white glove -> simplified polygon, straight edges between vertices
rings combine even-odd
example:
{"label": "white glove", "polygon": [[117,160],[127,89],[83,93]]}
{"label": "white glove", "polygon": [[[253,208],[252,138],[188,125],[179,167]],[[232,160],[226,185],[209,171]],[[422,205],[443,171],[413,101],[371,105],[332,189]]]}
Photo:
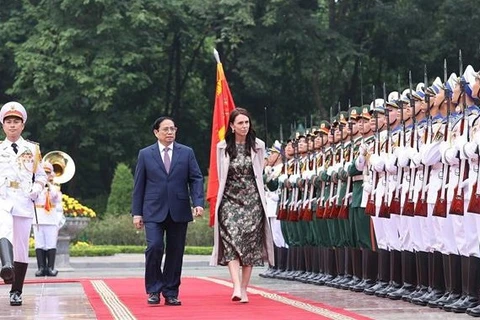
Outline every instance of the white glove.
{"label": "white glove", "polygon": [[360,143],[359,150],[360,155],[366,156],[365,155],[367,154],[368,150],[368,146],[366,144],[362,143],[361,145]]}
{"label": "white glove", "polygon": [[330,166],[327,170],[327,175],[332,176],[332,175],[335,170],[334,166]]}
{"label": "white glove", "polygon": [[402,152],[398,152],[397,156],[398,162],[398,166],[403,167],[407,167],[409,160],[410,160],[408,155],[415,151],[411,148],[409,147],[407,148],[397,148],[399,149],[403,149]]}
{"label": "white glove", "polygon": [[266,166],[264,169],[264,173],[267,175],[269,175],[273,169],[271,166]]}
{"label": "white glove", "polygon": [[332,204],[336,203],[336,199],[339,197],[336,195],[334,196],[329,199],[330,203],[331,204]]}
{"label": "white glove", "polygon": [[301,174],[301,178],[305,180],[307,180],[309,175],[309,172],[310,171],[306,170]]}
{"label": "white glove", "polygon": [[34,183],[31,190],[30,189],[29,195],[30,199],[34,201],[37,199],[41,192],[42,192],[43,188],[39,183]]}
{"label": "white glove", "polygon": [[412,156],[411,157],[412,162],[410,167],[413,167],[418,168],[420,166],[421,162],[421,157],[422,159],[420,152],[414,152]]}
{"label": "white glove", "polygon": [[457,153],[458,151],[454,148],[450,148],[446,150],[444,155],[445,157],[445,161],[450,165],[458,165],[459,161],[459,160],[457,157]]}
{"label": "white glove", "polygon": [[281,174],[283,175],[280,175],[278,179],[280,184],[281,183],[283,184],[288,178],[289,177],[285,174]]}
{"label": "white glove", "polygon": [[349,169],[351,164],[353,163],[349,161],[350,162],[345,162],[344,167],[344,169],[347,173]]}
{"label": "white glove", "polygon": [[363,186],[363,188],[365,192],[370,193],[372,192],[372,184],[369,182],[364,181]]}
{"label": "white glove", "polygon": [[290,175],[289,179],[288,179],[291,184],[293,185],[297,183],[297,180],[300,176],[297,174],[294,174]]}
{"label": "white glove", "polygon": [[473,136],[473,141],[478,145],[480,145],[480,130],[478,130],[478,132],[477,130]]}
{"label": "white glove", "polygon": [[396,158],[392,157],[387,158],[385,162],[385,170],[390,174],[396,174],[397,172],[397,167],[395,166]]}
{"label": "white glove", "polygon": [[467,137],[464,135],[463,135],[456,137],[456,139],[454,140],[454,144],[457,150],[462,150],[464,145],[467,143]]}

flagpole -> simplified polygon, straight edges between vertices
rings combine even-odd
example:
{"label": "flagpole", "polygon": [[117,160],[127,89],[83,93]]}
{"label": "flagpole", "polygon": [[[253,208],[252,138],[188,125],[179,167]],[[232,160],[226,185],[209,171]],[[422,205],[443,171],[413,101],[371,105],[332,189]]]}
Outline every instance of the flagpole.
{"label": "flagpole", "polygon": [[265,129],[265,133],[266,138],[265,140],[267,148],[269,146],[268,135],[268,115],[267,111],[268,107],[266,105],[264,108],[264,113]]}

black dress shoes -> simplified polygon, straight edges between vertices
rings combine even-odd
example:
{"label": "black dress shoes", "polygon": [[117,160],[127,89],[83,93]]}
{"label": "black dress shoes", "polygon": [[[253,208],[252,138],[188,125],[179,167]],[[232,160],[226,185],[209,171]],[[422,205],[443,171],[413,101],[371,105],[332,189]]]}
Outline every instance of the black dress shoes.
{"label": "black dress shoes", "polygon": [[22,293],[18,291],[14,291],[10,292],[10,305],[13,306],[21,306],[22,304],[22,297],[21,295]]}
{"label": "black dress shoes", "polygon": [[160,302],[160,297],[159,293],[149,293],[148,298],[147,300],[148,304],[159,304]]}
{"label": "black dress shoes", "polygon": [[165,305],[176,306],[181,306],[181,301],[179,300],[175,297],[165,297]]}

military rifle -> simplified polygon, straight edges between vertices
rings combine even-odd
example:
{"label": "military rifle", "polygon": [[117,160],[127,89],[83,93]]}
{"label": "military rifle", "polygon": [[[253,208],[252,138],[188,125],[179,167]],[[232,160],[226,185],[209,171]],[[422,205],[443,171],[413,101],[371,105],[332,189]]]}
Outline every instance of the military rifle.
{"label": "military rifle", "polygon": [[[415,206],[413,200],[414,186],[416,175],[416,168],[411,166],[410,171],[410,179],[408,182],[408,187],[407,191],[405,195],[405,200],[402,215],[407,216],[414,216],[414,210]],[[412,86],[413,86],[412,82],[411,71],[409,71],[409,91],[410,95],[409,99],[412,110],[412,125],[410,145],[416,152],[418,151],[417,147],[418,147],[417,133],[416,116],[415,102],[413,94]]]}
{"label": "military rifle", "polygon": [[[426,199],[426,192],[427,186],[430,180],[431,166],[424,165],[423,172],[423,178],[421,190],[420,190],[416,204],[414,213],[416,217],[417,216],[427,217],[428,211],[428,205]],[[432,140],[433,130],[432,126],[432,122],[430,108],[430,96],[426,89],[428,86],[427,68],[425,64],[424,69],[424,84],[425,102],[427,106],[426,113],[427,123],[424,135],[426,138],[424,142],[426,144],[430,144]]]}
{"label": "military rifle", "polygon": [[[351,185],[351,177],[352,176],[348,175],[347,180],[346,190],[342,205],[338,214],[338,219],[348,219],[349,217],[348,202],[348,196],[346,196],[350,193]],[[349,119],[348,123],[350,134],[350,149],[348,154],[345,160],[347,162],[349,162],[353,160],[354,147],[353,132],[353,123],[351,119]],[[355,164],[350,164],[353,165]]]}
{"label": "military rifle", "polygon": [[[436,203],[435,203],[432,215],[437,217],[441,217],[445,218],[447,213],[446,187],[449,182],[449,176],[450,166],[446,163],[442,163],[442,183],[441,187],[438,192]],[[448,78],[447,77],[447,63],[445,58],[444,63],[444,93],[446,101],[447,107],[447,111],[445,128],[444,135],[444,141],[447,142],[451,139],[449,137],[450,129],[450,116],[451,101],[450,90],[447,85]]]}
{"label": "military rifle", "polygon": [[[335,129],[333,123],[333,114],[332,107],[330,107],[330,120],[331,126],[330,133],[333,137],[333,141],[331,145],[331,164],[330,164],[332,167],[335,163],[336,146],[334,142],[335,133]],[[331,215],[331,211],[333,206],[331,203],[330,199],[326,201],[325,206],[323,217],[325,219],[330,219]],[[331,198],[334,192],[334,183],[332,177],[330,177],[330,184],[329,197]],[[325,170],[329,169],[325,167]]]}
{"label": "military rifle", "polygon": [[[390,218],[389,207],[388,203],[389,185],[389,175],[386,169],[384,169],[385,188],[380,207],[379,212],[379,218]],[[386,90],[385,83],[383,83],[383,97],[385,109],[385,115],[387,130],[387,134],[385,140],[385,152],[388,156],[389,153],[390,141],[390,135],[391,131],[390,129],[389,110],[386,106],[387,97],[386,96]],[[380,139],[380,133],[379,136]]]}
{"label": "military rifle", "polygon": [[[287,220],[287,196],[288,192],[285,181],[280,185],[281,189],[281,192],[279,208],[277,216],[277,220]],[[284,173],[288,178],[288,163],[285,151],[285,147],[286,146],[282,145],[281,153],[283,165]]]}
{"label": "military rifle", "polygon": [[[342,183],[343,181],[341,180],[339,172],[336,172],[337,180],[336,200],[332,208],[331,213],[331,218],[336,219],[334,218],[338,218],[338,216],[341,206],[340,194],[341,194]],[[340,149],[336,152],[340,152],[339,163],[342,167],[343,166],[344,160],[344,150],[343,131],[344,125],[341,120],[341,106],[339,101],[338,104],[338,123],[340,135]]]}
{"label": "military rifle", "polygon": [[[289,205],[288,216],[287,221],[297,222],[299,218],[298,215],[298,203],[299,187],[297,182],[296,180],[293,184],[292,191],[292,196],[290,204]],[[298,142],[293,140],[292,145],[294,149],[294,170],[293,175],[298,178],[296,179],[298,180],[300,170],[299,170],[298,147]]]}
{"label": "military rifle", "polygon": [[[316,216],[317,219],[323,219],[325,207],[324,208],[324,204],[325,184],[326,186],[325,181],[321,180],[321,176],[319,178],[321,182],[320,187],[321,189],[320,193],[320,197],[317,201]],[[325,151],[325,146],[324,137],[325,136],[321,135],[321,139],[322,143],[320,159],[320,167],[323,167],[325,171],[325,160],[326,156]]]}
{"label": "military rifle", "polygon": [[[389,207],[389,213],[392,214],[400,215],[401,211],[400,200],[400,188],[404,174],[404,170],[401,167],[397,166],[397,183],[395,188],[394,195]],[[401,130],[399,133],[398,143],[398,147],[404,147],[405,143],[405,121],[403,115],[403,102],[401,99],[400,77],[398,74],[397,78],[398,90],[398,100],[397,102],[399,107],[400,115],[400,122]]]}
{"label": "military rifle", "polygon": [[[454,196],[452,200],[449,212],[451,214],[460,215],[464,215],[464,189],[462,186],[464,180],[468,179],[468,164],[467,159],[461,156],[460,163],[460,171],[457,185],[454,191]],[[467,139],[466,141],[468,142],[469,134],[469,126],[467,117],[466,100],[466,94],[465,90],[466,82],[465,77],[463,77],[463,70],[462,53],[460,49],[459,54],[459,66],[460,88],[461,92],[463,108],[462,109],[462,118],[460,124],[460,129],[461,135]]]}
{"label": "military rifle", "polygon": [[[372,169],[372,190],[369,194],[365,210],[365,214],[372,216],[376,215],[375,199],[371,194],[376,190],[378,181],[377,176],[377,172]],[[373,113],[375,117],[376,125],[375,132],[374,151],[378,156],[380,153],[380,138],[378,124],[378,112],[376,111],[375,98],[375,87],[373,84],[372,88],[373,108]]]}

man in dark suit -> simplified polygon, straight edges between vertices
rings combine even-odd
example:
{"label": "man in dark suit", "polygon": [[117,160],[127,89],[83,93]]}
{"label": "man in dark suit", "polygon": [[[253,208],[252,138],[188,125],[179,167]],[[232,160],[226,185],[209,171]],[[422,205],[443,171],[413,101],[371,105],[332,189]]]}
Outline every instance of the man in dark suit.
{"label": "man in dark suit", "polygon": [[[146,250],[145,283],[149,304],[160,304],[160,293],[165,297],[165,305],[179,306],[181,303],[178,297],[186,235],[188,222],[193,221],[189,194],[193,205],[193,216],[199,216],[203,214],[204,195],[203,188],[203,177],[192,149],[175,141],[176,129],[173,119],[166,117],[160,117],[155,122],[152,129],[158,141],[152,145],[140,150],[138,157],[135,173],[132,206],[133,223],[137,229],[145,228],[147,246]],[[163,271],[161,267],[164,252],[165,247],[165,262]],[[164,242],[164,235],[166,243],[166,248]]]}

